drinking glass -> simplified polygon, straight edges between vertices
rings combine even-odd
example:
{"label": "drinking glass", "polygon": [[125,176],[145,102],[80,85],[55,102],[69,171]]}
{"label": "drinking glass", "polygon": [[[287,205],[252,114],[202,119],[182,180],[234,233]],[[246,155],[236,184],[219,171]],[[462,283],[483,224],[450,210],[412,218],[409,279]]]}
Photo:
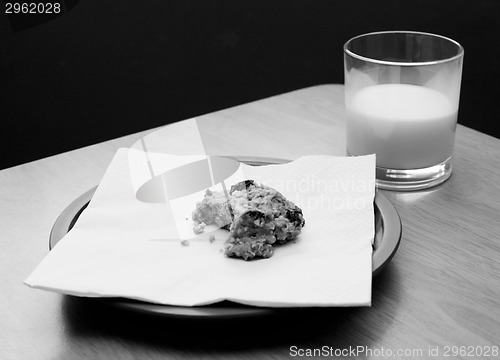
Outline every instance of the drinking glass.
{"label": "drinking glass", "polygon": [[344,46],[345,86],[345,101],[347,116],[346,133],[347,155],[354,156],[376,153],[376,177],[378,188],[394,190],[415,190],[428,188],[444,182],[452,173],[452,158],[457,120],[464,49],[458,42],[439,35],[409,31],[385,31],[361,35],[348,40]]}

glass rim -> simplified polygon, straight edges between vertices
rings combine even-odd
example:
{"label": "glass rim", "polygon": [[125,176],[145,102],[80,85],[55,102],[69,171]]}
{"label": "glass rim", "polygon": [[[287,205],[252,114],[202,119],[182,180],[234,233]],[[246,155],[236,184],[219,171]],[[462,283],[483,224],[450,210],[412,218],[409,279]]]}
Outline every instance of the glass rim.
{"label": "glass rim", "polygon": [[[427,32],[415,31],[396,30],[394,31],[379,31],[362,34],[351,38],[345,42],[343,49],[345,54],[357,59],[377,64],[396,66],[421,66],[441,64],[454,61],[464,56],[464,48],[460,43],[450,38],[436,34]],[[350,43],[361,38],[376,35],[383,35],[386,34],[411,34],[420,35],[437,38],[447,41],[458,47],[457,55],[443,59],[428,61],[417,61],[413,62],[407,61],[394,61],[380,60],[360,55],[352,51],[347,48]]]}

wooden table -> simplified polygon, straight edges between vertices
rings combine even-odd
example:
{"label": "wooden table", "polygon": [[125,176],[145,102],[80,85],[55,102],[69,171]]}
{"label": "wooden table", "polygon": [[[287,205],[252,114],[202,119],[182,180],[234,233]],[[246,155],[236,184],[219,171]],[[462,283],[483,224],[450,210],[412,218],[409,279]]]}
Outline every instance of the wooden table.
{"label": "wooden table", "polygon": [[[453,175],[445,184],[429,190],[417,192],[384,192],[399,212],[404,227],[400,248],[387,268],[373,280],[373,307],[294,311],[250,319],[200,320],[150,317],[121,311],[92,300],[76,298],[29,288],[21,283],[48,252],[48,237],[55,219],[71,201],[98,183],[118,147],[130,147],[150,131],[135,134],[1,171],[0,180],[0,359],[95,359],[288,358],[314,351],[334,357],[351,357],[357,350],[359,358],[430,358],[445,358],[481,358],[476,353],[491,354],[483,358],[497,358],[500,342],[500,140],[459,125],[457,133]],[[322,85],[296,91],[169,125],[167,131],[170,145],[178,151],[190,151],[190,128],[196,120],[210,137],[208,148],[210,153],[223,153],[229,150],[233,154],[294,158],[304,154],[345,155],[343,87],[339,85]]]}

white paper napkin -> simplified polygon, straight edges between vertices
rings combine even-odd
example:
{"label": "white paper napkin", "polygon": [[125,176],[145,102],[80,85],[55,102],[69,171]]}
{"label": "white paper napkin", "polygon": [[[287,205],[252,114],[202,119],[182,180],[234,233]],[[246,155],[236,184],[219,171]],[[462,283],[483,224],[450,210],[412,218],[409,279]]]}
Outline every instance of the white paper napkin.
{"label": "white paper napkin", "polygon": [[[75,226],[43,260],[25,282],[28,286],[72,295],[94,297],[122,297],[163,304],[186,306],[202,305],[228,300],[251,305],[280,307],[295,306],[367,306],[371,304],[372,248],[374,228],[375,156],[350,157],[306,156],[287,164],[256,167],[239,164],[235,172],[210,188],[220,190],[244,179],[251,179],[274,188],[303,209],[306,224],[297,241],[276,247],[272,258],[250,261],[228,258],[221,252],[228,232],[209,227],[198,237],[192,230],[191,212],[203,197],[205,187],[200,188],[200,177],[190,168],[184,184],[174,186],[166,177],[149,196],[145,186],[155,184],[151,179],[154,174],[165,175],[207,160],[206,156],[182,156],[148,153],[132,149],[120,149],[112,161],[87,209],[83,212]],[[161,185],[169,201],[154,192]],[[215,241],[208,240],[210,235],[215,235]],[[190,194],[189,189],[200,189]]]}

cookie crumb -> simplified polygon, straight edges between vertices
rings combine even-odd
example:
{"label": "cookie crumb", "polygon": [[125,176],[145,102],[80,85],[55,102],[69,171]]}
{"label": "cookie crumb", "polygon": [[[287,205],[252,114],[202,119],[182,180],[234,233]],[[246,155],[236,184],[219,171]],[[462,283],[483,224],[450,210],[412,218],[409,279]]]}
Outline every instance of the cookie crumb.
{"label": "cookie crumb", "polygon": [[201,222],[199,223],[195,223],[193,226],[193,230],[195,234],[200,234],[204,232],[206,226],[205,222]]}
{"label": "cookie crumb", "polygon": [[214,235],[212,233],[210,236],[209,234],[209,239],[210,243],[213,243],[216,239]]}
{"label": "cookie crumb", "polygon": [[190,244],[191,243],[187,240],[182,240],[181,243],[182,246],[189,246]]}

